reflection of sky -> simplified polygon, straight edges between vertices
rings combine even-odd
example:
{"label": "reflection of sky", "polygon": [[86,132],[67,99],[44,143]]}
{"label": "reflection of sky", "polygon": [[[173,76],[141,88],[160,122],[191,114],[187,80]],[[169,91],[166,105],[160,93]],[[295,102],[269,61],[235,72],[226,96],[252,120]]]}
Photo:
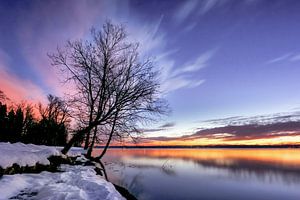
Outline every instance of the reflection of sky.
{"label": "reflection of sky", "polygon": [[48,92],[60,95],[67,89],[60,85],[57,71],[50,64],[47,53],[55,50],[58,45],[62,46],[67,39],[86,38],[89,28],[93,25],[98,29],[105,19],[111,19],[115,22],[124,23],[127,27],[130,39],[141,42],[141,56],[156,56],[156,63],[161,69],[160,77],[163,89],[167,92],[166,97],[173,111],[172,115],[165,120],[176,123],[174,129],[148,133],[151,137],[166,134],[170,136],[189,134],[199,127],[195,121],[236,116],[250,116],[288,111],[299,107],[300,95],[299,91],[300,57],[300,30],[299,26],[300,14],[300,2],[296,0],[285,1],[277,0],[272,1],[242,0],[237,2],[233,0],[221,1],[221,0],[153,1],[119,0],[109,1],[42,1],[1,1],[0,6],[0,88],[11,98],[15,100],[28,99],[32,101],[43,100]]}
{"label": "reflection of sky", "polygon": [[273,200],[286,199],[295,200],[299,198],[300,194],[299,188],[300,184],[300,150],[264,149],[205,149],[197,150],[175,149],[121,150],[113,149],[108,152],[104,159],[107,164],[107,170],[111,180],[119,183],[126,187],[140,199],[229,199],[268,199]]}

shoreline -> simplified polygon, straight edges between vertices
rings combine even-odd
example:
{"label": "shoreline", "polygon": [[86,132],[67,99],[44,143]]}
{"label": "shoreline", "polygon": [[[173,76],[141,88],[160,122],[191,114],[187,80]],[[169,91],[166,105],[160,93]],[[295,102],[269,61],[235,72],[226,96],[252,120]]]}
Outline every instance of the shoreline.
{"label": "shoreline", "polygon": [[128,200],[136,200],[138,199],[125,188],[116,184],[115,184],[111,182],[114,186],[117,191],[125,198]]}
{"label": "shoreline", "polygon": [[84,155],[85,153],[82,148],[74,148],[66,155],[60,153],[59,147],[18,143],[0,143],[0,151],[3,156],[0,160],[0,181],[1,185],[0,190],[1,195],[0,199],[2,200],[11,198],[24,199],[34,196],[38,199],[41,198],[51,197],[53,199],[61,198],[74,199],[97,199],[110,200],[111,198],[118,199],[137,199],[125,188],[109,181],[106,174],[105,167],[100,161],[95,162],[91,159],[87,159]]}
{"label": "shoreline", "polygon": [[59,169],[61,164],[66,164],[72,166],[93,166],[95,167],[96,175],[101,177],[103,179],[112,184],[116,190],[117,191],[118,191],[121,196],[128,200],[137,200],[137,198],[132,194],[124,187],[116,184],[110,181],[105,178],[104,174],[98,173],[99,170],[101,171],[106,169],[100,169],[95,164],[94,165],[90,159],[88,159],[84,162],[79,161],[77,160],[78,156],[74,157],[71,157],[67,156],[64,158],[60,156],[52,156],[47,159],[51,162],[50,163],[49,165],[44,165],[37,163],[33,166],[19,166],[18,164],[14,163],[12,166],[5,168],[0,167],[0,180],[5,175],[27,174],[38,174],[44,172],[61,173],[65,172]]}

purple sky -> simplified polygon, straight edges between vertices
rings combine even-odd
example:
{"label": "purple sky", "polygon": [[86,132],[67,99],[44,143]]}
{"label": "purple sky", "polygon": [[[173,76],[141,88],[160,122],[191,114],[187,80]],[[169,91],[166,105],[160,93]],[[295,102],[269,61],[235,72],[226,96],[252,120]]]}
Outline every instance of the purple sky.
{"label": "purple sky", "polygon": [[162,126],[166,123],[172,124],[168,130],[156,131],[148,134],[152,136],[179,136],[183,134],[190,134],[202,126],[210,126],[203,120],[224,118],[238,116],[252,116],[286,112],[292,113],[300,109],[300,1],[294,0],[233,0],[147,1],[136,0],[90,1],[79,0],[69,1],[51,1],[17,0],[0,2],[0,88],[12,99],[19,99],[42,100],[48,92],[57,95],[62,95],[64,90],[58,79],[59,75],[51,65],[46,53],[55,51],[57,46],[63,46],[66,39],[86,38],[92,25],[98,29],[106,19],[125,24],[130,38],[141,43],[142,56],[148,56],[155,57],[157,66],[161,69],[162,88],[173,112],[156,126]]}

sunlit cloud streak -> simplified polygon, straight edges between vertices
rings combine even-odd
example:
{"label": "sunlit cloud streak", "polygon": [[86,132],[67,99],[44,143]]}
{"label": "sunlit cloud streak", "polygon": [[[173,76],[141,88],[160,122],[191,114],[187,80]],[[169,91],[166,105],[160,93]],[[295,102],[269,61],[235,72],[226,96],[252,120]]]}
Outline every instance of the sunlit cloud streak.
{"label": "sunlit cloud streak", "polygon": [[216,126],[241,125],[257,124],[260,125],[277,123],[295,121],[300,121],[300,114],[299,110],[294,112],[290,112],[278,113],[266,115],[261,115],[248,117],[240,116],[235,116],[226,118],[214,119],[199,121],[200,124],[205,123],[205,124],[209,124],[216,127]]}
{"label": "sunlit cloud streak", "polygon": [[158,63],[163,67],[161,70],[160,78],[162,82],[161,90],[165,93],[169,93],[176,90],[184,88],[192,88],[197,87],[205,82],[205,79],[200,79],[200,80],[192,77],[192,75],[196,72],[209,65],[209,62],[215,54],[217,50],[213,49],[203,53],[193,60],[186,63],[181,66],[175,66],[175,61],[169,60],[167,60],[169,59],[164,57],[160,60],[158,60]]}
{"label": "sunlit cloud streak", "polygon": [[167,123],[166,123],[156,128],[145,128],[140,130],[141,132],[146,133],[151,133],[165,131],[175,127],[176,125],[177,124],[173,122],[169,122]]}
{"label": "sunlit cloud streak", "polygon": [[192,14],[192,13],[196,8],[198,4],[198,1],[196,0],[189,0],[184,2],[179,6],[174,15],[174,19],[177,23],[181,23],[185,20],[186,20],[188,16]]}
{"label": "sunlit cloud streak", "polygon": [[[240,144],[248,144],[244,141],[258,140],[279,139],[278,143],[283,142],[284,144],[284,140],[280,141],[280,138],[285,137],[292,137],[296,136],[295,139],[300,138],[300,112],[290,113],[282,114],[282,113],[271,115],[252,117],[233,117],[221,119],[208,120],[203,122],[215,123],[216,126],[222,124],[223,126],[212,128],[199,128],[199,130],[191,134],[177,137],[154,137],[144,138],[144,142],[152,143],[157,144],[157,142],[161,142],[162,146],[166,142],[173,142],[177,141],[183,144],[189,145],[191,141],[200,141],[198,145],[202,145],[201,140],[211,140],[213,145],[213,142],[218,141],[214,144],[227,144],[227,142],[240,142]],[[297,144],[297,141],[294,141],[294,144]],[[198,143],[193,143],[194,146]],[[300,145],[300,140],[298,142]]]}
{"label": "sunlit cloud streak", "polygon": [[39,101],[41,102],[45,102],[46,96],[46,95],[40,87],[32,82],[31,80],[20,79],[12,74],[8,72],[0,67],[0,78],[1,76],[0,83],[1,89],[7,97],[15,102],[15,103],[19,103],[24,100],[35,102]]}
{"label": "sunlit cloud streak", "polygon": [[[18,49],[21,58],[15,57],[12,59],[19,60],[23,60],[27,65],[23,67],[30,69],[35,77],[33,81],[33,76],[26,78],[46,93],[53,93],[60,96],[69,91],[69,87],[61,87],[61,75],[59,71],[51,65],[51,61],[46,54],[55,52],[57,47],[63,47],[66,41],[82,38],[87,38],[91,27],[100,28],[105,20],[112,20],[113,23],[119,23],[124,25],[128,33],[129,40],[140,43],[140,55],[145,59],[158,55],[154,63],[165,72],[173,71],[179,69],[171,78],[169,73],[161,77],[162,89],[166,93],[183,88],[191,88],[199,86],[205,80],[193,80],[188,74],[194,72],[205,66],[210,56],[206,53],[202,54],[192,63],[188,63],[181,67],[175,64],[175,59],[170,57],[179,50],[166,48],[168,39],[166,32],[161,26],[164,19],[163,15],[156,19],[148,22],[142,21],[138,17],[129,14],[129,1],[120,1],[97,1],[93,2],[87,1],[76,1],[72,5],[64,1],[60,2],[38,2],[30,6],[28,10],[21,10],[15,13],[14,22],[17,25],[12,27],[16,43],[12,48]],[[16,65],[8,67],[12,69],[5,72],[12,73],[16,70]],[[20,79],[25,79],[26,73],[21,76],[16,74],[12,75]]]}
{"label": "sunlit cloud streak", "polygon": [[160,126],[160,128],[171,128],[175,126],[177,124],[173,122],[169,122],[167,123],[166,123]]}
{"label": "sunlit cloud streak", "polygon": [[12,100],[16,103],[20,103],[21,101],[26,100],[32,102],[41,101],[39,102],[44,102],[46,98],[44,93],[39,86],[34,83],[30,80],[26,79],[21,79],[15,75],[9,72],[8,63],[9,63],[11,58],[7,55],[0,49],[0,89],[8,99]]}
{"label": "sunlit cloud streak", "polygon": [[284,54],[278,57],[272,59],[267,62],[267,64],[270,64],[284,62],[293,62],[300,61],[300,53],[296,53],[291,52]]}

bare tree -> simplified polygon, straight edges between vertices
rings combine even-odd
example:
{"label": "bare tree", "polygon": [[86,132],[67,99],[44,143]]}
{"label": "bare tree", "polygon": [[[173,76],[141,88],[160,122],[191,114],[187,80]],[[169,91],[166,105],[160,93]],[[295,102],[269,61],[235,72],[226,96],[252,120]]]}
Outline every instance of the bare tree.
{"label": "bare tree", "polygon": [[139,134],[137,125],[148,122],[167,112],[167,104],[161,97],[159,90],[159,82],[157,79],[158,72],[154,71],[154,66],[150,60],[143,61],[139,58],[138,49],[138,44],[126,41],[126,33],[124,27],[120,25],[114,25],[108,22],[103,25],[102,31],[96,31],[92,28],[92,40],[88,41],[79,41],[68,42],[66,47],[63,51],[59,49],[56,54],[50,55],[53,65],[61,68],[67,76],[65,81],[75,83],[76,89],[76,94],[69,97],[73,103],[73,108],[78,121],[84,122],[82,128],[77,131],[62,151],[62,153],[66,153],[76,141],[83,137],[89,135],[85,139],[90,139],[90,132],[94,129],[91,145],[89,147],[89,155],[90,155],[98,133],[108,135],[108,139],[103,152],[98,158],[102,157],[105,153],[110,144],[111,140],[115,137],[122,137],[129,136],[135,133]]}
{"label": "bare tree", "polygon": [[64,101],[58,97],[57,97],[50,94],[47,97],[49,104],[45,107],[40,103],[39,102],[38,109],[40,114],[43,119],[54,120],[55,123],[59,125],[69,123],[70,120],[69,109],[65,101]]}

